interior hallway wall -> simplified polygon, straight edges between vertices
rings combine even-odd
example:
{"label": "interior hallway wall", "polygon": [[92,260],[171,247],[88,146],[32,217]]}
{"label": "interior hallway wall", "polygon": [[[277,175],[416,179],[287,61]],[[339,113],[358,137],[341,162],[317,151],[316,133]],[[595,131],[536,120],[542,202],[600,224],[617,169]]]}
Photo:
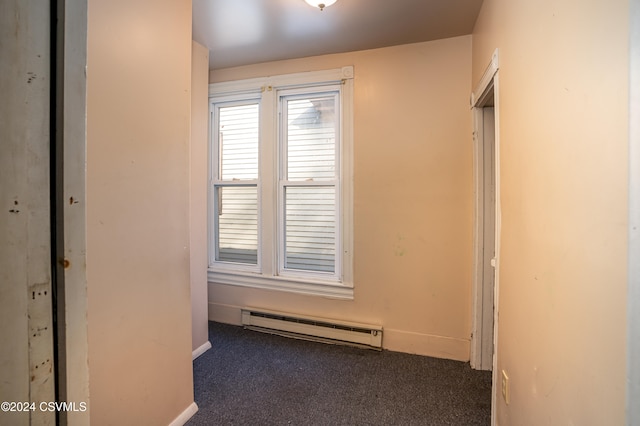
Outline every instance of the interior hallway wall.
{"label": "interior hallway wall", "polygon": [[87,129],[87,260],[89,363],[92,424],[140,425],[145,424],[165,425],[196,407],[193,402],[189,265],[189,156],[191,85],[191,2],[172,0],[94,0],[88,6]]}
{"label": "interior hallway wall", "polygon": [[207,269],[207,234],[206,230],[207,218],[208,148],[208,78],[209,52],[206,47],[194,41],[192,48],[192,82],[191,115],[190,164],[189,170],[190,178],[190,269],[191,291],[192,325],[192,350],[196,354],[210,347],[208,336]]}
{"label": "interior hallway wall", "polygon": [[502,225],[499,288],[498,371],[505,369],[510,377],[511,401],[507,406],[502,399],[500,381],[496,389],[498,423],[503,425],[574,424],[625,424],[627,236],[629,44],[627,0],[610,0],[513,2],[508,0],[485,0],[473,34],[473,83],[477,84],[496,47],[500,49],[499,89],[501,194]]}

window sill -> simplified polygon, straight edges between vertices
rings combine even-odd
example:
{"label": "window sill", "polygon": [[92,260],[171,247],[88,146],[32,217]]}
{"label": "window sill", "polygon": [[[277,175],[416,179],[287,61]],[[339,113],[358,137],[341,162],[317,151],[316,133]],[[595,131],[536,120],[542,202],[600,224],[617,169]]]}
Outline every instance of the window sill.
{"label": "window sill", "polygon": [[300,294],[326,297],[347,300],[354,300],[354,291],[353,287],[342,284],[333,284],[324,282],[294,279],[279,277],[265,277],[257,274],[247,273],[232,273],[208,269],[208,283],[230,285],[253,288],[283,291]]}

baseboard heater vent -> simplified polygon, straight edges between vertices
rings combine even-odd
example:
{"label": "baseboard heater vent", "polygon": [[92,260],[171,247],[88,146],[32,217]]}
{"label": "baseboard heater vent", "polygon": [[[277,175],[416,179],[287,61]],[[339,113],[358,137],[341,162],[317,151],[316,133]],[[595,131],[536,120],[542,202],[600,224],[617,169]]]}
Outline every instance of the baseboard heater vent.
{"label": "baseboard heater vent", "polygon": [[341,344],[382,350],[382,327],[373,325],[338,321],[286,313],[245,308],[242,312],[242,325],[246,328],[258,331],[289,337],[335,344]]}

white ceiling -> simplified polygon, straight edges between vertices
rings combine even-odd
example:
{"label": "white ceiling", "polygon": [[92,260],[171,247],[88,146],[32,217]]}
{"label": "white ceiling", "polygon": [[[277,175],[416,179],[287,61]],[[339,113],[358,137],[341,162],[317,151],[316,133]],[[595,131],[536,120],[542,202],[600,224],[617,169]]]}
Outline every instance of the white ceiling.
{"label": "white ceiling", "polygon": [[196,41],[208,47],[210,51],[210,69],[217,69],[262,62],[368,49],[447,38],[471,33],[483,0],[339,0],[333,5],[321,11],[306,4],[304,0],[193,0],[193,36]]}

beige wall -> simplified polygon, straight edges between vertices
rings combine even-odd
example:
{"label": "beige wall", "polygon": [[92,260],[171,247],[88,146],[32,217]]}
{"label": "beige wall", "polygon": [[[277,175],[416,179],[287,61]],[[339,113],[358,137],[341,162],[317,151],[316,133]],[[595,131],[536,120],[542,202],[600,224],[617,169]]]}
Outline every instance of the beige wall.
{"label": "beige wall", "polygon": [[640,0],[631,0],[629,16],[630,28],[630,78],[629,139],[629,176],[629,250],[628,259],[629,269],[627,301],[628,328],[627,353],[628,370],[627,375],[627,424],[640,424],[640,255]]}
{"label": "beige wall", "polygon": [[473,34],[473,81],[476,85],[495,48],[500,48],[499,90],[501,193],[502,224],[499,287],[498,370],[506,369],[511,381],[511,403],[506,407],[497,385],[497,419],[501,425],[578,424],[624,424],[626,341],[626,278],[628,98],[628,1],[558,1],[516,2],[508,0],[485,0]]}
{"label": "beige wall", "polygon": [[189,269],[189,184],[188,180],[191,88],[191,2],[171,0],[98,0],[88,2],[87,134],[87,258],[89,365],[92,425],[115,425],[168,424],[193,406]]}
{"label": "beige wall", "polygon": [[354,133],[354,266],[355,300],[344,301],[272,291],[257,290],[214,284],[209,285],[210,319],[235,323],[240,321],[239,307],[252,306],[332,318],[380,324],[384,327],[383,345],[388,349],[465,360],[469,358],[472,251],[472,152],[469,101],[471,74],[471,36],[388,48],[262,64],[210,72],[210,81],[215,82],[279,74],[336,68],[352,64],[355,68]]}
{"label": "beige wall", "polygon": [[207,234],[206,230],[207,216],[208,148],[208,85],[209,53],[208,48],[196,42],[192,42],[192,72],[190,161],[189,171],[190,175],[190,269],[191,291],[192,327],[192,349],[196,354],[207,349],[208,343],[207,263]]}

